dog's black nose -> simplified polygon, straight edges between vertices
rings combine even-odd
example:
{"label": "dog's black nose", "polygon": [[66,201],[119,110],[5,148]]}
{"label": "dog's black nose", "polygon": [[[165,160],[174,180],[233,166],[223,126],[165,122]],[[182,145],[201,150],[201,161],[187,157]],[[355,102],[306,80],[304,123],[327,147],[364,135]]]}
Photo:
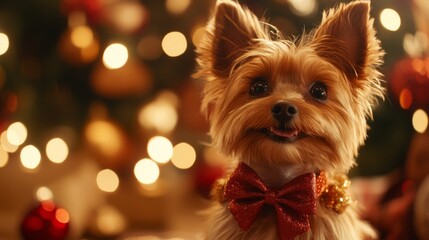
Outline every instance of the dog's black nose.
{"label": "dog's black nose", "polygon": [[283,102],[279,102],[274,105],[271,110],[272,113],[274,118],[280,121],[288,121],[290,120],[298,114],[298,110],[296,106],[292,104]]}

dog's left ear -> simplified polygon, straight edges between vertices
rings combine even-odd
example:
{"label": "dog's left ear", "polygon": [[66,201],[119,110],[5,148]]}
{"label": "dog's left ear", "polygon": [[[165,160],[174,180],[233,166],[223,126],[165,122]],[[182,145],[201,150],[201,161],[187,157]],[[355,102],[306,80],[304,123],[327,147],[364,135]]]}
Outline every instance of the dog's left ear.
{"label": "dog's left ear", "polygon": [[347,4],[343,4],[336,8],[324,13],[322,22],[315,32],[312,42],[315,46],[318,55],[331,63],[341,70],[351,80],[373,78],[377,76],[368,76],[375,73],[374,68],[379,66],[382,61],[381,59],[384,53],[381,49],[379,40],[375,36],[375,31],[373,27],[373,19],[369,17],[370,1],[359,0]]}

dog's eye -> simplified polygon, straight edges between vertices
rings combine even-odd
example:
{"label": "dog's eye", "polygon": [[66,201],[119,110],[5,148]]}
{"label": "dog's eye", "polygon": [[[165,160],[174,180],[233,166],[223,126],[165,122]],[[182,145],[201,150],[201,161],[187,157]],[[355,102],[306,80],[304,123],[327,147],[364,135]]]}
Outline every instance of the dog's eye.
{"label": "dog's eye", "polygon": [[250,88],[250,95],[256,97],[263,95],[267,93],[269,89],[269,87],[265,79],[261,78],[258,78],[252,81]]}
{"label": "dog's eye", "polygon": [[320,82],[316,82],[311,86],[310,91],[311,96],[317,100],[321,101],[325,101],[327,98],[327,90],[326,85]]}

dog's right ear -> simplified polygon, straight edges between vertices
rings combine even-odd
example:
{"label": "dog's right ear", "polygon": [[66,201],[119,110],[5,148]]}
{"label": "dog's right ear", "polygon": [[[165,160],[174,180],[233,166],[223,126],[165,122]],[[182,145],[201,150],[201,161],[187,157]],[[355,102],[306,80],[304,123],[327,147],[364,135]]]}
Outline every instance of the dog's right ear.
{"label": "dog's right ear", "polygon": [[209,66],[212,68],[213,74],[224,78],[228,76],[235,61],[239,56],[245,52],[247,47],[251,46],[253,39],[260,38],[266,38],[266,34],[259,20],[252,12],[233,1],[226,0],[220,1],[218,0],[215,11],[214,17],[209,24],[207,28],[208,34],[208,38],[202,47],[208,50],[204,54],[209,54],[212,66]]}

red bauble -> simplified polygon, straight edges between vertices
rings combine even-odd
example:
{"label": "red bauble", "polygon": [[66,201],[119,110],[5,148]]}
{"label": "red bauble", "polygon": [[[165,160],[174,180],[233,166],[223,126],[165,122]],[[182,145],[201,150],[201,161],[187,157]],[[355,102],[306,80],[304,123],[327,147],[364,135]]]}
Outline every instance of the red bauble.
{"label": "red bauble", "polygon": [[21,224],[21,235],[23,239],[28,240],[58,240],[65,239],[68,233],[69,229],[69,215],[67,211],[63,208],[59,208],[51,201],[41,201],[40,204],[28,212],[24,218]]}
{"label": "red bauble", "polygon": [[391,73],[390,80],[390,91],[399,102],[400,106],[405,109],[416,109],[421,108],[429,111],[429,57],[425,58],[408,58],[398,61],[395,65]]}

